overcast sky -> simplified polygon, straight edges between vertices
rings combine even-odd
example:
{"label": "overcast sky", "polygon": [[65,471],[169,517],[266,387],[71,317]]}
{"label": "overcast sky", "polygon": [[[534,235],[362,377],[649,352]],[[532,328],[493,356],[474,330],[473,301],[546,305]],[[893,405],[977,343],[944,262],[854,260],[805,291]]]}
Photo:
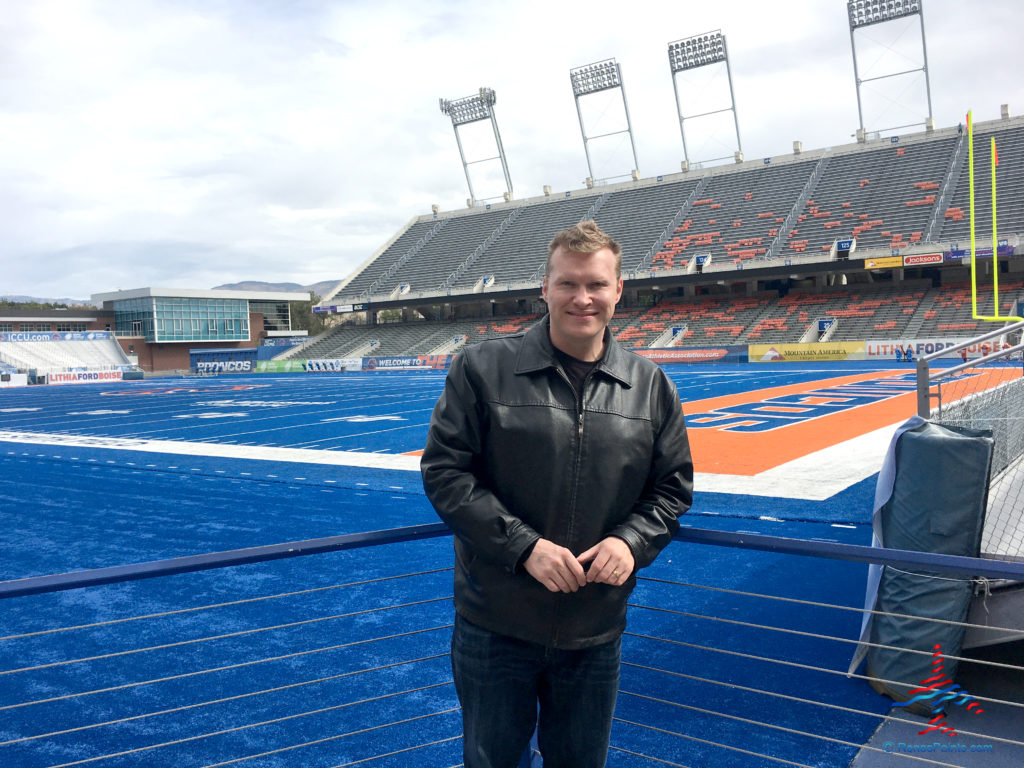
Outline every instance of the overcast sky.
{"label": "overcast sky", "polygon": [[[308,0],[0,0],[0,294],[85,298],[91,293],[146,286],[206,288],[243,279],[306,283],[346,277],[408,221],[438,203],[443,210],[464,209],[468,192],[451,121],[439,111],[438,98],[456,99],[490,86],[497,94],[496,113],[516,198],[580,188],[589,173],[567,70],[612,57],[621,65],[641,174],[646,177],[678,171],[683,149],[666,49],[669,42],[719,28],[726,34],[742,144],[746,159],[789,153],[796,138],[808,149],[847,144],[859,124],[851,47],[844,0],[608,1]],[[1024,112],[1024,88],[1015,49],[1019,32],[1020,0],[923,0],[935,126],[955,126],[969,107],[978,121],[998,118],[1001,103]],[[582,99],[584,122],[590,141],[595,178],[628,174],[633,162],[618,90]],[[917,18],[857,31],[859,74],[864,78],[921,66]],[[865,124],[869,129],[922,121],[926,112],[923,75],[913,74],[865,85]],[[722,64],[678,76],[685,114],[728,106],[728,82]],[[692,162],[730,154],[736,148],[731,113],[687,122],[687,147]],[[497,161],[472,165],[476,197],[500,196],[505,188]],[[461,129],[468,160],[494,156],[489,122]]]}

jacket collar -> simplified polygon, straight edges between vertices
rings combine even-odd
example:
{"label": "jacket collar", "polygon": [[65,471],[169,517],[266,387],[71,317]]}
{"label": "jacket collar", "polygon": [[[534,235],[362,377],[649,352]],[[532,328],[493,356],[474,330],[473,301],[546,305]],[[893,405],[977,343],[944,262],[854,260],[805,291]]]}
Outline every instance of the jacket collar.
{"label": "jacket collar", "polygon": [[[546,314],[543,319],[527,331],[519,348],[514,371],[517,375],[529,373],[550,368],[558,368],[549,331],[550,317]],[[619,381],[626,386],[631,386],[631,380],[628,356],[611,334],[610,330],[605,328],[605,352],[596,369]]]}

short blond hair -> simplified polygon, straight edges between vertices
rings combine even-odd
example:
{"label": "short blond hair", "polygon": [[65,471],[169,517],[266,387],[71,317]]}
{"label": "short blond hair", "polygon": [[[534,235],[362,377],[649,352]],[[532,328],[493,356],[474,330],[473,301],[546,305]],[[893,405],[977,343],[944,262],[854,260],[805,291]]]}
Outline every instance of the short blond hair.
{"label": "short blond hair", "polygon": [[621,245],[601,229],[594,220],[585,220],[556,234],[549,244],[546,272],[550,272],[551,257],[560,246],[569,252],[576,253],[590,254],[606,248],[611,250],[615,258],[615,266],[616,278],[621,278]]}

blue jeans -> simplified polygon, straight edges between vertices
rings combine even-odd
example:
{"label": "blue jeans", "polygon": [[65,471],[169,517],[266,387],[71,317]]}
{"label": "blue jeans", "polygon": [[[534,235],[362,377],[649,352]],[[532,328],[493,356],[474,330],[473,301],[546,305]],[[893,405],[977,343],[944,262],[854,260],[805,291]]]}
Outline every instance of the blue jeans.
{"label": "blue jeans", "polygon": [[454,680],[463,715],[465,768],[516,768],[536,727],[545,768],[601,768],[605,766],[619,676],[621,639],[593,647],[577,650],[550,648],[490,632],[456,615],[452,640],[452,664]]}

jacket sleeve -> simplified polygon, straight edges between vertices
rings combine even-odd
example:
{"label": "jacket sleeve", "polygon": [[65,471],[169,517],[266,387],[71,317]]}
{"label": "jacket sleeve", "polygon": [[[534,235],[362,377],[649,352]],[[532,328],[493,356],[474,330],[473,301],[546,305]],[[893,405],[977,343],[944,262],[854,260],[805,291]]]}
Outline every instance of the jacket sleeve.
{"label": "jacket sleeve", "polygon": [[657,414],[651,425],[655,432],[650,472],[642,494],[634,504],[630,515],[609,534],[624,540],[630,548],[637,569],[650,565],[665,546],[669,543],[679,527],[678,518],[692,506],[693,480],[693,466],[682,408],[675,386],[660,370],[652,388],[652,410]]}
{"label": "jacket sleeve", "polygon": [[504,566],[509,571],[514,571],[525,551],[541,537],[537,532],[508,510],[499,498],[488,488],[483,453],[486,436],[485,409],[478,396],[479,389],[466,354],[456,356],[447,377],[444,390],[433,411],[426,447],[421,459],[421,471],[426,495],[440,517],[475,555]]}

